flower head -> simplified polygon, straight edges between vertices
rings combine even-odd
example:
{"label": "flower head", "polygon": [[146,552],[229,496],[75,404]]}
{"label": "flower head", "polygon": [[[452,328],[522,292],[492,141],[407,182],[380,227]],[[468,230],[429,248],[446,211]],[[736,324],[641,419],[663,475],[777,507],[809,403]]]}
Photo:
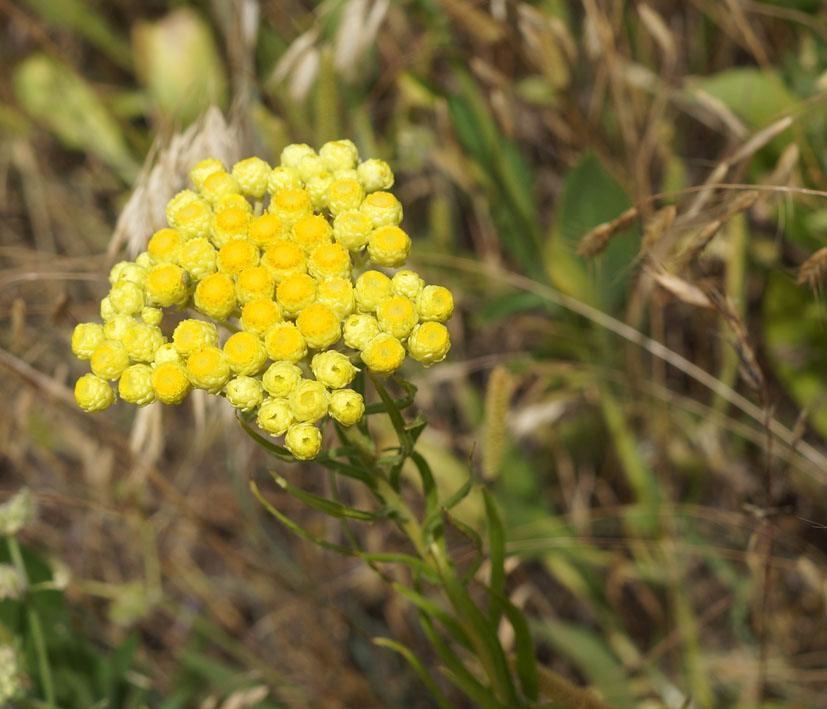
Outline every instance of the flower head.
{"label": "flower head", "polygon": [[94,374],[86,374],[79,378],[75,386],[74,393],[76,402],[81,409],[88,412],[94,412],[103,410],[107,408],[115,401],[115,395],[114,391],[108,382],[104,379]]}
{"label": "flower head", "polygon": [[321,442],[322,438],[320,430],[311,424],[305,423],[294,423],[288,429],[285,438],[285,445],[295,458],[302,460],[309,460],[315,458],[318,454],[321,448]]}
{"label": "flower head", "polygon": [[144,406],[154,401],[156,397],[151,381],[152,369],[148,364],[134,364],[125,369],[118,383],[118,391],[122,400],[140,406]]}
{"label": "flower head", "polygon": [[384,376],[390,375],[400,367],[405,358],[405,350],[400,341],[396,338],[386,333],[382,333],[371,339],[362,351],[361,358],[371,371]]}
{"label": "flower head", "polygon": [[230,364],[226,355],[223,351],[213,346],[207,346],[194,351],[186,360],[186,372],[193,387],[206,390],[214,394],[220,392],[229,378],[231,373]]}
{"label": "flower head", "polygon": [[158,365],[152,369],[151,378],[152,387],[158,400],[166,404],[178,404],[185,398],[190,389],[190,381],[185,367],[177,362],[168,361]]}

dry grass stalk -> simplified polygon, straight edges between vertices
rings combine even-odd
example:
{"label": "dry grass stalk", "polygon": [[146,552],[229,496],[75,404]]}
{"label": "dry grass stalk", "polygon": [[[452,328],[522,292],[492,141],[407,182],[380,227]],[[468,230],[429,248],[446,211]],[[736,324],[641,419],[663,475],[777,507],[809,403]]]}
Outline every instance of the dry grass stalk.
{"label": "dry grass stalk", "polygon": [[599,225],[584,235],[578,245],[577,253],[587,259],[592,259],[604,250],[615,235],[629,228],[637,219],[639,215],[638,207],[631,207],[613,220]]}
{"label": "dry grass stalk", "polygon": [[765,379],[759,364],[747,329],[741,317],[732,306],[728,298],[715,291],[711,291],[707,294],[713,306],[723,317],[736,339],[733,344],[740,361],[739,371],[746,382],[757,392],[763,392],[765,387]]}
{"label": "dry grass stalk", "polygon": [[647,255],[659,240],[661,236],[673,223],[677,214],[677,208],[673,205],[668,205],[655,212],[647,222],[645,226],[638,258]]}
{"label": "dry grass stalk", "polygon": [[760,193],[755,189],[741,194],[728,206],[724,215],[712,221],[706,225],[694,236],[677,257],[677,264],[678,270],[683,270],[698,259],[706,247],[726,223],[737,214],[750,208],[758,200]]}
{"label": "dry grass stalk", "polygon": [[492,479],[497,476],[502,462],[506,437],[506,418],[509,408],[509,402],[514,386],[513,378],[504,365],[498,365],[493,369],[489,378],[485,396],[485,419],[484,423],[485,433],[482,455],[482,471],[485,479]]}
{"label": "dry grass stalk", "polygon": [[814,293],[819,294],[827,281],[827,247],[823,247],[813,254],[800,266],[797,281],[798,284],[807,283]]}
{"label": "dry grass stalk", "polygon": [[649,273],[656,283],[666,290],[682,302],[698,307],[709,309],[715,309],[715,307],[710,299],[702,289],[695,285],[661,268],[662,269],[648,269]]}

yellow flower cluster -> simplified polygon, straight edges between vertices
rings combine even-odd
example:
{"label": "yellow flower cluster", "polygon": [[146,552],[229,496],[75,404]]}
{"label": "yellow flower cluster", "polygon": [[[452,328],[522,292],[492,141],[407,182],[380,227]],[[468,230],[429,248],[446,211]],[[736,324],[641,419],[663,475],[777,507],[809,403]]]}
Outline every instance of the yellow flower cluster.
{"label": "yellow flower cluster", "polygon": [[[122,400],[142,406],[158,400],[168,404],[180,403],[193,387],[224,395],[234,408],[255,413],[259,427],[275,437],[285,436],[284,444],[297,459],[314,459],[321,447],[321,432],[314,424],[328,416],[349,427],[360,420],[365,410],[361,395],[349,387],[360,362],[379,375],[388,376],[400,367],[407,355],[427,366],[444,359],[451,345],[445,323],[453,313],[453,297],[445,287],[425,284],[417,273],[402,269],[410,253],[411,239],[401,227],[402,205],[390,191],[395,178],[386,162],[374,159],[360,161],[356,147],[347,139],[325,143],[318,152],[304,144],[287,145],[276,168],[255,157],[238,162],[229,170],[217,159],[202,160],[189,173],[193,185],[174,196],[165,209],[169,226],[156,232],[134,262],[118,262],[110,272],[111,289],[101,303],[102,323],[81,323],[74,329],[71,348],[78,358],[90,361],[91,372],[80,377],[74,390],[78,406],[89,412],[105,409],[117,399],[113,381]],[[208,319],[181,319],[167,338],[161,328],[165,308],[193,308]],[[224,330],[234,331],[222,344],[216,323]]]}

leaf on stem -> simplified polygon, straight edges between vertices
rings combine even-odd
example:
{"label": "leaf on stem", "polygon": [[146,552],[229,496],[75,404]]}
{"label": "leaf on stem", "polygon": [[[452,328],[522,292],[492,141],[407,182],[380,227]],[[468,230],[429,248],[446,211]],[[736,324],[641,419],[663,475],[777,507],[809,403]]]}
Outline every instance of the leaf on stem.
{"label": "leaf on stem", "polygon": [[346,506],[334,501],[303,490],[293,485],[276,472],[271,470],[270,474],[278,485],[285,489],[288,493],[308,506],[332,517],[352,519],[365,522],[372,521],[379,516],[374,513]]}
{"label": "leaf on stem", "polygon": [[[490,577],[490,585],[495,594],[505,597],[505,571],[504,567],[505,555],[505,535],[502,521],[492,496],[488,489],[484,487],[482,489],[489,529],[489,550],[491,570]],[[489,618],[494,627],[498,626],[502,610],[501,606],[496,600],[496,595],[491,595],[488,611]]]}
{"label": "leaf on stem", "polygon": [[380,637],[372,639],[375,645],[388,648],[397,652],[403,656],[417,673],[427,687],[430,693],[439,706],[445,709],[451,709],[452,706],[442,691],[428,672],[411,650],[403,645],[388,638]]}
{"label": "leaf on stem", "polygon": [[272,442],[254,430],[241,414],[237,414],[237,419],[242,427],[248,435],[272,455],[277,458],[286,462],[295,462],[296,460],[287,449]]}

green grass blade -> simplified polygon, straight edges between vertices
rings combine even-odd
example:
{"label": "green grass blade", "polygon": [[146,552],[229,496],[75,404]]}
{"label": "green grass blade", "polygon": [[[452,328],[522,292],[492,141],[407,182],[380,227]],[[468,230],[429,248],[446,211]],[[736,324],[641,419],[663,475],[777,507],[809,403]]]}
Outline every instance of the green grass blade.
{"label": "green grass blade", "polygon": [[[495,595],[505,597],[505,533],[500,515],[492,496],[484,486],[482,489],[489,529],[489,552],[491,569],[490,578],[490,585]],[[488,613],[490,621],[494,628],[498,626],[502,610],[501,604],[499,604],[493,595],[489,602]]]}
{"label": "green grass blade", "polygon": [[402,655],[417,673],[438,705],[444,709],[451,709],[452,705],[426,669],[411,651],[410,649],[399,643],[387,638],[381,637],[373,638],[373,643],[378,646],[391,649]]}
{"label": "green grass blade", "polygon": [[329,499],[308,492],[290,483],[276,472],[271,470],[270,474],[278,485],[284,489],[291,495],[308,506],[332,517],[351,519],[358,521],[369,522],[377,518],[377,514],[347,506]]}

